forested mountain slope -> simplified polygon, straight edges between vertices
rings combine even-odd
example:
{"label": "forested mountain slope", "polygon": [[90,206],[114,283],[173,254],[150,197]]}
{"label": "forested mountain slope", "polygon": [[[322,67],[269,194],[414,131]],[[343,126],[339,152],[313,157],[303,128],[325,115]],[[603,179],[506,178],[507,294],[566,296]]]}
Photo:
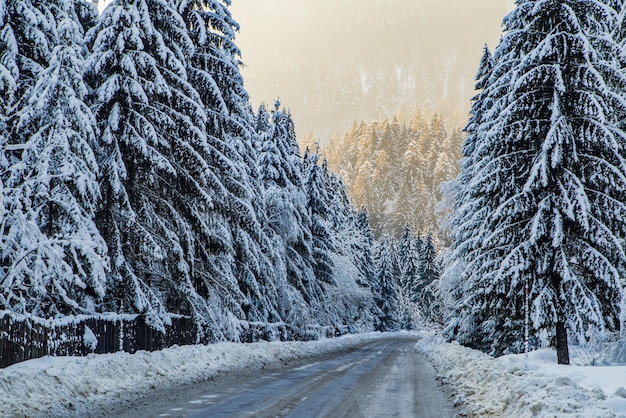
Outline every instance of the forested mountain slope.
{"label": "forested mountain slope", "polygon": [[399,238],[405,225],[409,225],[415,231],[439,233],[439,214],[437,204],[442,200],[441,183],[454,179],[458,172],[458,164],[464,134],[457,129],[447,132],[442,116],[438,114],[426,115],[422,112],[403,110],[392,118],[379,121],[353,123],[351,130],[342,135],[333,136],[329,146],[324,150],[332,170],[338,173],[344,182],[351,199],[357,207],[364,207],[369,211],[373,234],[377,237],[385,233]]}

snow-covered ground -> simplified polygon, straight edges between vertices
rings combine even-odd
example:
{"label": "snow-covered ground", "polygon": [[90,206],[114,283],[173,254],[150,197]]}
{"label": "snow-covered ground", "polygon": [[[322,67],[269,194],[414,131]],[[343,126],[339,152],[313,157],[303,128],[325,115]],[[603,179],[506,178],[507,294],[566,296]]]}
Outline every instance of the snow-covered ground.
{"label": "snow-covered ground", "polygon": [[[140,352],[133,355],[120,353],[82,357],[49,357],[25,362],[0,370],[0,416],[80,416],[106,409],[111,403],[126,402],[146,396],[153,390],[205,380],[227,372],[263,369],[268,366],[315,357],[319,355],[353,347],[377,338],[387,338],[388,334],[373,333],[309,342],[278,342],[247,344],[224,343],[206,346],[175,347],[154,353]],[[528,359],[523,355],[507,356],[495,359],[477,351],[443,341],[432,334],[422,333],[422,339],[415,347],[428,355],[460,412],[470,417],[529,417],[533,416],[612,417],[626,417],[626,366],[557,366],[554,352],[541,350],[529,354]],[[586,360],[585,352],[573,349],[574,363]]]}
{"label": "snow-covered ground", "polygon": [[610,417],[626,417],[626,365],[596,366],[582,366],[574,364],[585,364],[588,357],[583,350],[572,349],[572,366],[560,366],[556,364],[556,354],[549,350],[540,350],[529,353],[528,358],[523,354],[493,358],[480,352],[455,344],[444,343],[440,338],[431,335],[421,340],[417,345],[418,349],[427,354],[438,372],[442,381],[455,396],[454,404],[468,417]]}

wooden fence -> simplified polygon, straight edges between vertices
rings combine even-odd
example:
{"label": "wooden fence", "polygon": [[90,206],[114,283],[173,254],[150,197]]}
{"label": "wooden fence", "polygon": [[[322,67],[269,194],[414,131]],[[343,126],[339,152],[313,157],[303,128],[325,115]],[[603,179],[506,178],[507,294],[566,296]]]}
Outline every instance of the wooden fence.
{"label": "wooden fence", "polygon": [[[170,325],[165,325],[165,332],[160,332],[147,324],[142,316],[113,316],[109,318],[105,316],[72,318],[63,324],[36,318],[32,318],[13,315],[5,311],[0,313],[0,369],[24,361],[39,358],[47,355],[56,356],[84,356],[90,353],[103,354],[121,351],[132,353],[140,350],[154,351],[177,345],[187,345],[213,342],[210,336],[204,335],[198,342],[198,332],[192,320],[186,317],[173,317]],[[252,343],[260,341],[310,340],[335,336],[337,332],[334,327],[321,327],[302,330],[296,330],[283,323],[267,323],[242,321],[238,336],[234,338],[243,343]]]}
{"label": "wooden fence", "polygon": [[122,351],[133,353],[139,350],[153,351],[177,345],[188,345],[196,343],[197,332],[190,318],[180,317],[172,318],[172,324],[166,327],[166,332],[162,333],[149,326],[141,316],[130,319],[108,319],[104,317],[85,318],[63,325],[50,325],[25,318],[17,318],[7,315],[0,318],[0,369],[22,361],[39,358],[47,355],[68,356],[83,356],[91,352],[99,354]]}

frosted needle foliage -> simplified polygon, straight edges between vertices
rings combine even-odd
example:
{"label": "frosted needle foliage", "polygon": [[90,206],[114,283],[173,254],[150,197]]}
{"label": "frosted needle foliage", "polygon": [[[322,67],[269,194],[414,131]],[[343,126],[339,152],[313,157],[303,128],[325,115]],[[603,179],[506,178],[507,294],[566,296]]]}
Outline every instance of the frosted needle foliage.
{"label": "frosted needle foliage", "polygon": [[454,210],[448,221],[453,242],[443,278],[459,287],[453,301],[455,318],[448,327],[449,335],[464,343],[497,354],[522,350],[524,285],[529,284],[531,332],[534,344],[553,342],[564,328],[574,341],[585,343],[591,338],[619,328],[619,312],[625,257],[622,243],[626,233],[626,166],[624,162],[626,138],[621,124],[626,116],[623,53],[613,35],[619,14],[609,5],[597,0],[517,0],[515,10],[504,19],[505,31],[492,59],[486,51],[478,76],[478,92],[473,105],[461,173],[450,189]]}

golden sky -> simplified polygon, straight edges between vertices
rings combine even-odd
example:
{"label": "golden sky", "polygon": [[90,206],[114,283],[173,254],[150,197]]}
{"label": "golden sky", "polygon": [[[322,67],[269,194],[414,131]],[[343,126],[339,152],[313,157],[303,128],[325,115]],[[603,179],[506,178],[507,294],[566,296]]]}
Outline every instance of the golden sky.
{"label": "golden sky", "polygon": [[467,113],[470,98],[473,94],[474,77],[485,42],[493,50],[501,34],[501,20],[514,6],[513,0],[233,0],[231,11],[242,27],[235,41],[242,51],[245,84],[254,105],[264,101],[269,103],[278,97],[292,112],[300,135],[313,131],[324,142],[332,132],[346,130],[353,120],[368,120],[389,116],[403,104],[443,113],[449,125],[460,124]]}
{"label": "golden sky", "polygon": [[[493,51],[501,34],[501,20],[514,6],[514,0],[232,0],[231,12],[242,28],[235,39],[242,52],[244,83],[254,106],[262,102],[271,103],[278,98],[291,109],[299,136],[312,132],[324,143],[332,133],[346,131],[354,120],[374,120],[392,115],[403,105],[443,114],[449,128],[463,124],[473,93],[474,77],[485,42]],[[111,0],[100,0],[97,6],[101,8]]]}

